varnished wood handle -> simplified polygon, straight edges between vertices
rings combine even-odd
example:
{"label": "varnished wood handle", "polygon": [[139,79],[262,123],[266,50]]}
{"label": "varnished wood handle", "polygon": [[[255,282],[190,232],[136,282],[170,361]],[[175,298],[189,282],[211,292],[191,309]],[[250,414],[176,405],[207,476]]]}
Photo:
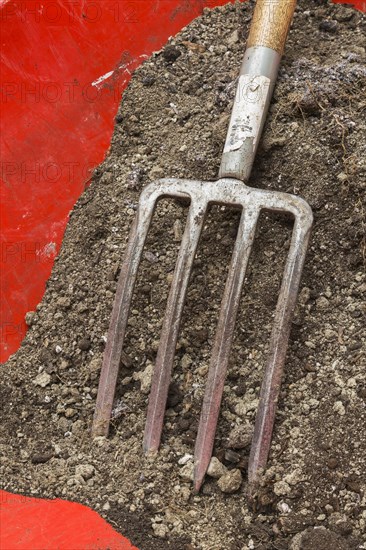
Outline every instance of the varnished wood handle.
{"label": "varnished wood handle", "polygon": [[293,15],[296,5],[296,0],[257,0],[254,12],[249,36],[248,38],[247,47],[262,46],[271,48],[282,55]]}

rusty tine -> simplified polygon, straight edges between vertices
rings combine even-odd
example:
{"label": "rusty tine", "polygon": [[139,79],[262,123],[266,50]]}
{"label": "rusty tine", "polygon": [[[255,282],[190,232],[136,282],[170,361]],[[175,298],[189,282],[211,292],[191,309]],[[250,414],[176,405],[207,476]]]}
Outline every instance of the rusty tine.
{"label": "rusty tine", "polygon": [[305,202],[299,212],[299,217],[295,219],[291,245],[286,263],[276,310],[270,343],[269,356],[262,384],[248,466],[248,477],[251,496],[254,497],[261,473],[264,469],[268,459],[276,409],[280,388],[283,369],[290,332],[293,313],[295,306],[300,280],[309,240],[312,217],[308,207]]}
{"label": "rusty tine", "polygon": [[242,287],[254,237],[259,212],[257,208],[245,209],[242,213],[237,238],[225,287],[219,319],[216,331],[216,337],[213,346],[206,388],[195,446],[194,483],[195,490],[199,491],[211,458],[222,395],[235,325]]}
{"label": "rusty tine", "polygon": [[[290,330],[292,317],[309,239],[312,218],[306,201],[274,192],[266,208],[272,210],[281,209],[281,195],[285,200],[288,213],[291,198],[294,206],[291,212],[295,217],[295,225],[277,305],[270,344],[269,357],[261,390],[248,468],[248,476],[251,495],[255,492],[259,479],[260,472],[264,469],[268,457],[276,407]],[[224,294],[210,363],[206,388],[196,442],[195,451],[194,488],[199,490],[210,462],[228,362],[239,301],[260,208],[251,206],[250,210],[243,212]],[[251,200],[251,205],[257,202],[254,196]]]}
{"label": "rusty tine", "polygon": [[268,459],[276,409],[293,314],[312,224],[312,214],[309,205],[301,198],[284,193],[250,188],[247,184],[275,83],[286,38],[297,0],[257,0],[238,85],[220,169],[218,181],[207,182],[190,180],[164,179],[151,183],[142,192],[136,217],[127,248],[118,283],[104,357],[92,430],[93,435],[107,435],[130,305],[141,255],[156,203],[161,197],[176,197],[190,199],[190,205],[185,229],[178,256],[165,314],[149,400],[143,447],[145,451],[157,450],[160,443],[167,398],[182,313],[193,263],[207,210],[212,203],[241,209],[241,219],[222,302],[210,364],[195,449],[194,485],[197,492],[202,484],[211,457],[241,292],[260,213],[264,210],[290,214],[294,219],[293,233],[275,314],[268,359],[261,391],[248,467],[249,494],[253,497]]}
{"label": "rusty tine", "polygon": [[155,367],[148,408],[144,440],[144,451],[155,450],[159,447],[171,375],[182,312],[191,271],[199,239],[203,226],[206,209],[204,205],[192,202],[187,219],[185,231],[182,239],[167,305]]}
{"label": "rusty tine", "polygon": [[[108,436],[109,426],[123,345],[124,337],[128,319],[128,315],[138,268],[147,234],[151,221],[155,204],[153,193],[140,205],[132,230],[131,231],[127,248],[118,283],[110,324],[99,384],[92,431],[92,436]],[[144,197],[148,194],[147,188]]]}

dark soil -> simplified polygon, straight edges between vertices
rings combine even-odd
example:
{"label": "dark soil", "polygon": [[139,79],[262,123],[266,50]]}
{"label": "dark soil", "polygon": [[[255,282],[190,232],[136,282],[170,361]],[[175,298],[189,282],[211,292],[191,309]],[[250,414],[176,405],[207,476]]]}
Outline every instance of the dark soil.
{"label": "dark soil", "polygon": [[192,454],[218,311],[237,227],[238,213],[214,207],[207,222],[194,267],[180,336],[161,449],[157,456],[144,457],[141,448],[151,372],[186,209],[184,205],[166,200],[160,202],[148,240],[133,304],[109,439],[91,440],[90,430],[103,352],[120,265],[141,189],[150,181],[165,176],[212,180],[216,177],[252,11],[252,3],[207,10],[136,71],[120,105],[110,153],[94,173],[93,182],[75,206],[43,300],[27,320],[31,326],[21,348],[1,370],[1,443],[3,488],[18,493],[75,500],[92,506],[143,550],[167,549],[235,550],[258,549],[365,548],[366,536],[366,341],[365,337],[366,291],[365,260],[366,254],[365,17],[352,9],[322,1],[299,0],[264,134],[251,177],[252,186],[298,194],[308,200],[314,211],[315,223],[293,327],[269,462],[255,511],[249,509],[245,491],[248,444],[235,449],[233,428],[253,425],[273,315],[291,230],[288,219],[270,214],[262,215],[246,280],[213,454],[229,469],[239,469],[244,481],[234,494],[223,494],[217,481],[208,477],[199,496],[193,494],[187,466],[177,463],[185,454]]}

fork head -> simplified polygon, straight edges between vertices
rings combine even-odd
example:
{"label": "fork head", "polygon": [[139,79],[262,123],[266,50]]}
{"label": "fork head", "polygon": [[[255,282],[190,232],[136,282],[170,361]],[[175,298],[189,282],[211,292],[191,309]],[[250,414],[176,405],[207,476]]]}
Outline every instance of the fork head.
{"label": "fork head", "polygon": [[266,210],[291,214],[294,218],[294,229],[276,312],[270,347],[269,358],[262,388],[254,435],[249,475],[254,481],[260,468],[265,466],[268,454],[281,375],[293,313],[312,222],[311,209],[303,199],[288,194],[251,188],[237,179],[222,178],[211,182],[177,179],[162,179],[148,185],[141,194],[138,209],[119,278],[103,362],[92,431],[94,435],[107,435],[108,431],[120,360],[135,280],[145,241],[157,201],[165,197],[189,199],[190,205],[167,304],[153,376],[148,408],[144,441],[144,451],[157,450],[159,446],[181,317],[190,276],[206,213],[210,205],[217,204],[239,208],[242,212],[238,233],[223,297],[208,375],[206,390],[196,444],[195,459],[195,488],[199,489],[210,461],[228,361],[242,287],[260,212]]}

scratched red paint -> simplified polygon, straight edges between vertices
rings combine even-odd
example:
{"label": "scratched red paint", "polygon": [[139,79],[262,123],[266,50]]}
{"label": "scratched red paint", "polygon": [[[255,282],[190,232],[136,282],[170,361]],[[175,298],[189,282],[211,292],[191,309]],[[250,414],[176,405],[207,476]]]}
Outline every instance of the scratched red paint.
{"label": "scratched red paint", "polygon": [[[0,314],[0,360],[4,360],[17,349],[26,331],[24,315],[40,301],[56,255],[59,249],[70,210],[88,182],[91,171],[107,153],[113,129],[114,118],[122,92],[128,82],[131,73],[147,55],[161,47],[170,35],[174,34],[201,12],[203,7],[225,4],[225,0],[0,0],[1,79],[0,100],[0,136],[1,222],[0,253],[2,276]],[[62,549],[132,548],[118,536],[113,542],[98,516],[75,504],[44,501],[33,499],[13,500],[1,492],[2,502],[1,547],[5,550],[33,548]],[[366,0],[354,0],[353,5],[366,12]],[[91,532],[88,542],[74,538]],[[85,520],[85,533],[79,531]]]}

